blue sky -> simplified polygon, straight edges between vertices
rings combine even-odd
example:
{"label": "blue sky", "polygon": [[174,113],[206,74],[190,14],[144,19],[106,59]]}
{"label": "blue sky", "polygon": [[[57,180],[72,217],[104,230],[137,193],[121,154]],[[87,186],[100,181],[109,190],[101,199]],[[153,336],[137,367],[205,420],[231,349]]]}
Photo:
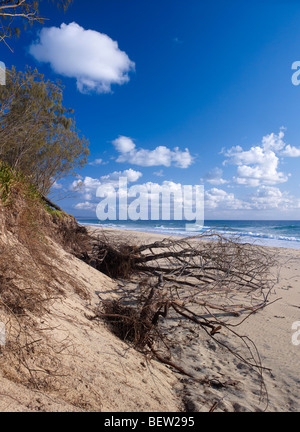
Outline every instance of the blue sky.
{"label": "blue sky", "polygon": [[[1,44],[0,59],[8,66],[14,65],[22,71],[26,64],[36,67],[50,79],[60,78],[65,86],[64,105],[74,108],[77,126],[91,143],[89,163],[79,174],[81,178],[70,178],[59,181],[54,192],[55,197],[72,195],[58,202],[65,210],[77,216],[95,216],[96,190],[101,183],[113,184],[120,174],[127,176],[130,184],[205,185],[205,219],[300,219],[300,87],[292,84],[292,64],[300,59],[300,2],[272,0],[249,1],[155,0],[150,1],[130,0],[75,0],[66,13],[56,10],[51,3],[43,2],[42,13],[50,19],[43,25],[36,25],[22,34],[20,39],[11,43],[14,54]],[[81,189],[75,193],[70,190],[81,182]]]}

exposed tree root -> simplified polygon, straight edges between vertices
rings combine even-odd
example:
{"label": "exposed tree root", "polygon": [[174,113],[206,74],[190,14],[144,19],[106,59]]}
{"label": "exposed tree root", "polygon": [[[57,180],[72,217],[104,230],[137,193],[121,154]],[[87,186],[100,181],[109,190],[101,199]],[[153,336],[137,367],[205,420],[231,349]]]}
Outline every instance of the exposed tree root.
{"label": "exposed tree root", "polygon": [[[252,315],[269,304],[269,295],[274,283],[270,275],[270,268],[274,263],[274,259],[260,247],[241,243],[235,239],[230,240],[214,233],[186,239],[174,240],[167,239],[153,244],[139,246],[120,243],[108,243],[106,238],[94,238],[89,258],[96,268],[113,277],[137,282],[137,289],[131,306],[125,305],[121,300],[107,301],[101,304],[93,319],[99,318],[108,321],[114,333],[140,350],[151,355],[160,361],[172,367],[180,373],[198,381],[191,373],[173,361],[168,341],[162,330],[163,324],[180,318],[200,328],[219,345],[226,349],[234,356],[246,364],[260,376],[262,393],[267,394],[263,378],[264,368],[254,342],[245,336],[239,335],[234,329]],[[224,338],[238,338],[247,354],[243,355],[224,342]],[[199,381],[203,384],[212,385],[212,381],[206,377]],[[225,383],[214,383],[214,385],[227,386],[234,383],[230,380]],[[164,347],[165,354],[155,347],[160,345]],[[235,321],[240,317],[239,324]]]}

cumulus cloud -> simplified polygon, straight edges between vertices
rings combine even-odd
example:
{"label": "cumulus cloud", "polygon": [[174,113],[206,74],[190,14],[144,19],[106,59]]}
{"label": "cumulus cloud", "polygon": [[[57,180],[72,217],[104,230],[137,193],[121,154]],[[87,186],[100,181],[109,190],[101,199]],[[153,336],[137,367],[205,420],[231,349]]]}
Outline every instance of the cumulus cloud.
{"label": "cumulus cloud", "polygon": [[287,145],[283,151],[281,153],[282,156],[287,157],[300,157],[300,148],[295,147],[290,145]]}
{"label": "cumulus cloud", "polygon": [[247,209],[250,207],[247,203],[237,199],[233,193],[229,193],[221,189],[215,188],[205,191],[205,208],[209,210],[223,209],[234,210],[238,210]]}
{"label": "cumulus cloud", "polygon": [[288,156],[289,153],[295,152],[295,148],[292,148],[283,141],[284,135],[283,128],[277,135],[273,133],[263,137],[261,145],[251,147],[250,150],[244,150],[242,147],[238,146],[233,147],[225,152],[225,156],[228,158],[224,163],[224,165],[229,164],[237,165],[237,176],[233,179],[239,184],[249,186],[258,187],[262,185],[273,185],[283,183],[287,181],[289,176],[279,170],[280,156]]}
{"label": "cumulus cloud", "polygon": [[237,210],[249,211],[266,210],[270,210],[275,209],[281,211],[300,209],[300,199],[298,199],[286,192],[282,192],[279,188],[272,186],[262,186],[257,189],[255,193],[245,196],[241,199],[237,198],[233,193],[229,193],[221,189],[213,188],[205,192],[205,208],[210,211]]}
{"label": "cumulus cloud", "polygon": [[142,213],[137,212],[147,219],[158,220],[160,219],[167,220],[173,217],[181,220],[183,216],[189,220],[193,220],[203,209],[201,198],[201,190],[188,186],[184,186],[180,183],[176,183],[171,181],[165,181],[160,184],[153,182],[148,182],[130,187],[128,190],[119,190],[115,183],[108,183],[101,187],[101,197],[104,193],[107,199],[114,201],[116,197],[116,191],[121,199],[125,198],[125,202],[119,203],[119,209],[127,215],[131,213],[131,207],[136,208],[137,205],[136,200],[138,200],[138,206]]}
{"label": "cumulus cloud", "polygon": [[101,185],[101,183],[99,179],[95,179],[87,176],[82,180],[83,179],[75,180],[72,184],[71,189],[79,191],[83,196],[85,200],[92,200],[95,194],[96,189]]}
{"label": "cumulus cloud", "polygon": [[255,194],[251,195],[250,200],[253,208],[260,209],[279,209],[283,210],[294,209],[300,208],[300,200],[295,198],[291,196],[286,192],[282,192],[278,187],[263,186],[257,190]]}
{"label": "cumulus cloud", "polygon": [[172,150],[164,146],[157,147],[153,150],[143,149],[137,149],[135,144],[131,138],[120,136],[115,140],[113,141],[113,145],[120,154],[116,161],[120,163],[125,163],[125,162],[144,167],[157,166],[162,166],[169,167],[173,165],[180,168],[187,168],[193,163],[193,158],[187,148],[183,152],[177,147]]}
{"label": "cumulus cloud", "polygon": [[94,166],[100,165],[104,165],[106,163],[101,159],[95,159],[94,161],[90,162],[89,161],[89,165]]}
{"label": "cumulus cloud", "polygon": [[286,145],[283,139],[285,134],[284,132],[285,128],[281,128],[279,133],[278,134],[272,133],[263,137],[262,140],[262,148],[266,151],[271,150],[277,152],[283,149]]}
{"label": "cumulus cloud", "polygon": [[120,136],[112,142],[118,152],[122,154],[130,153],[131,151],[135,150],[135,144],[130,137]]}
{"label": "cumulus cloud", "polygon": [[[139,213],[137,207],[141,206],[142,213],[147,219],[151,217],[154,220],[161,218],[165,220],[173,217],[182,219],[183,215],[188,220],[192,220],[204,209],[201,200],[201,190],[192,186],[187,186],[170,181],[164,181],[160,184],[155,182],[147,182],[142,184],[128,185],[128,189],[119,189],[119,176],[127,176],[128,183],[137,181],[141,177],[141,173],[131,170],[127,170],[122,172],[115,172],[96,180],[89,177],[77,181],[73,183],[72,187],[81,186],[80,191],[84,199],[73,207],[78,210],[95,210],[100,202],[99,197],[105,197],[105,200],[111,200],[111,207],[113,218],[117,217],[114,212],[118,209],[122,212],[125,212],[132,215],[131,211]],[[125,199],[125,202],[120,202],[113,208],[116,198],[117,193],[120,200]]]}
{"label": "cumulus cloud", "polygon": [[100,178],[101,183],[114,183],[118,184],[120,177],[126,177],[129,184],[130,183],[135,182],[139,180],[142,176],[142,172],[136,171],[132,169],[127,169],[129,170],[121,171],[116,171]]}
{"label": "cumulus cloud", "polygon": [[85,200],[90,201],[96,198],[96,191],[101,185],[106,184],[109,186],[118,186],[119,178],[122,177],[127,178],[128,183],[136,182],[140,178],[142,177],[142,173],[134,170],[130,169],[124,171],[114,172],[107,175],[103,176],[98,179],[92,178],[88,176],[83,179],[79,179],[74,181],[71,186],[71,190],[76,190],[82,195]]}
{"label": "cumulus cloud", "polygon": [[[251,212],[275,209],[281,211],[295,210],[300,209],[300,199],[295,198],[287,192],[282,192],[278,187],[262,185],[254,193],[240,198],[233,193],[215,187],[205,191],[205,210],[220,215],[224,212],[235,211]],[[94,179],[87,177],[81,181],[81,192],[84,200],[75,205],[75,209],[94,211],[99,203],[96,196],[97,188],[101,186],[107,197],[114,197],[119,185],[118,182],[120,173],[124,177],[127,172],[128,183],[137,181],[141,176],[133,170],[112,173],[99,179]],[[161,202],[157,200],[157,196],[162,192],[167,197],[172,195],[172,203],[170,208],[174,208],[174,211],[181,211],[183,184],[170,181],[165,181],[160,184],[153,182],[147,182],[134,187],[134,194],[138,193],[140,202],[151,203],[151,211],[158,215],[162,208],[169,212],[169,209],[164,206],[160,209]],[[195,196],[186,199],[184,205],[195,206]],[[128,203],[136,196],[130,195]]]}
{"label": "cumulus cloud", "polygon": [[78,210],[82,210],[95,211],[97,206],[97,204],[86,201],[86,202],[76,204],[74,207],[74,208]]}
{"label": "cumulus cloud", "polygon": [[219,168],[215,168],[208,172],[204,178],[204,181],[206,181],[211,184],[216,186],[219,185],[223,185],[229,182],[227,181],[222,178],[223,174],[223,170]]}
{"label": "cumulus cloud", "polygon": [[86,30],[75,22],[68,24],[61,24],[60,28],[54,27],[42,29],[39,35],[39,40],[32,44],[29,49],[30,54],[37,60],[44,63],[49,63],[52,69],[58,74],[72,78],[76,78],[77,82],[77,87],[80,92],[89,92],[106,93],[111,92],[111,85],[116,84],[121,85],[129,81],[129,72],[135,69],[135,64],[129,58],[127,54],[119,49],[118,43],[105,34],[92,30]]}

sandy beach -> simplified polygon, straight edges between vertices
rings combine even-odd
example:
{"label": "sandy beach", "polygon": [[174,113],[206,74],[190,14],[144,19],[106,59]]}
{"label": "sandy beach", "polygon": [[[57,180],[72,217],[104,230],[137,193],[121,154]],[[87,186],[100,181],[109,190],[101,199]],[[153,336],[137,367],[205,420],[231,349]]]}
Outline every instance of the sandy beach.
{"label": "sandy beach", "polygon": [[[104,412],[102,427],[142,428],[163,426],[201,429],[203,417],[185,413],[300,412],[300,126],[298,116],[300,97],[300,1],[137,1],[96,1],[92,3],[69,0],[0,0],[0,241],[0,412]],[[117,419],[117,414],[129,413],[128,423]]]}
{"label": "sandy beach", "polygon": [[[73,256],[53,242],[53,248],[60,257],[51,263],[64,271],[64,284],[59,286],[61,294],[50,303],[48,313],[36,322],[42,329],[42,342],[37,343],[35,352],[29,354],[27,361],[32,369],[51,367],[45,386],[33,388],[27,378],[27,370],[22,376],[12,364],[3,363],[0,381],[0,411],[39,412],[91,411],[114,412],[210,412],[268,411],[289,412],[300,410],[300,381],[299,377],[300,347],[292,343],[293,323],[300,320],[300,250],[268,249],[268,253],[275,253],[280,265],[272,270],[277,279],[270,300],[270,305],[254,314],[238,328],[239,333],[252,339],[258,349],[264,369],[263,375],[266,388],[262,388],[259,374],[212,340],[207,334],[186,324],[184,320],[176,322],[169,319],[163,329],[173,343],[172,350],[173,359],[196,379],[209,378],[209,384],[200,383],[184,375],[173,368],[154,359],[149,359],[113,334],[103,320],[91,320],[101,302],[126,296],[126,283],[113,280]],[[137,244],[144,244],[162,239],[166,236],[147,233],[104,229],[105,237],[112,239],[116,237]],[[241,342],[225,332],[222,336],[233,351],[242,352]],[[29,254],[8,232],[5,241],[14,243],[25,261],[29,259]],[[48,352],[54,353],[49,364]],[[103,229],[97,229],[97,233],[103,235]],[[242,321],[242,316],[236,322]]]}
{"label": "sandy beach", "polygon": [[[268,369],[263,374],[268,395],[261,397],[260,378],[243,363],[202,334],[193,335],[185,333],[183,324],[181,332],[176,328],[174,337],[178,341],[177,354],[178,358],[185,368],[194,375],[199,377],[208,376],[218,379],[233,381],[236,385],[226,388],[202,387],[188,379],[180,377],[176,388],[183,397],[186,410],[197,411],[208,411],[215,402],[217,411],[300,411],[300,345],[296,345],[297,337],[296,330],[291,327],[300,320],[300,250],[280,248],[266,248],[270,254],[275,255],[278,263],[272,270],[276,281],[269,300],[270,305],[264,309],[254,314],[239,327],[239,333],[253,340],[258,350],[263,366]],[[134,231],[123,231],[104,228],[105,235],[128,238],[139,244],[151,243],[158,240],[162,240],[166,236]],[[239,341],[231,340],[232,347],[238,349]]]}

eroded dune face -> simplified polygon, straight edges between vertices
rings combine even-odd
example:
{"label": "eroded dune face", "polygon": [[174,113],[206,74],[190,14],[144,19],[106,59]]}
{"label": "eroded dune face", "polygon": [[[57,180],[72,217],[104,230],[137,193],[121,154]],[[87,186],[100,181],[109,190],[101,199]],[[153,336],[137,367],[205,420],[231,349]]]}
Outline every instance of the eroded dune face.
{"label": "eroded dune face", "polygon": [[71,243],[65,243],[67,236],[61,229],[66,229],[66,225],[74,231],[75,221],[67,218],[67,222],[55,221],[40,208],[34,212],[22,198],[18,198],[12,210],[0,204],[0,218],[1,228],[0,237],[1,251],[0,268],[1,272],[0,287],[0,320],[5,329],[5,343],[0,348],[1,389],[0,404],[1,411],[172,411],[179,411],[183,406],[173,387],[177,380],[167,368],[157,362],[147,362],[143,355],[132,349],[111,333],[104,323],[90,320],[101,299],[114,297],[117,283],[66,251],[72,247]]}

